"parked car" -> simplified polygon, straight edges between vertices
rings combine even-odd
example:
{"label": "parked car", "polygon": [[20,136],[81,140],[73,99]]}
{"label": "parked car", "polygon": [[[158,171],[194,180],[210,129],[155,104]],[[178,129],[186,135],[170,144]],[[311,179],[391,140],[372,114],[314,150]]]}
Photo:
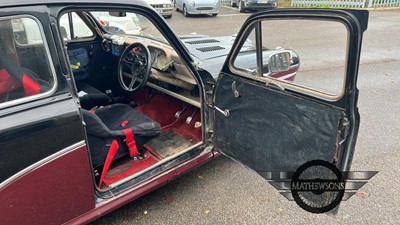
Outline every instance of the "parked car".
{"label": "parked car", "polygon": [[213,16],[217,16],[219,12],[219,0],[174,0],[174,6],[176,9],[176,11],[182,11],[184,16],[187,17],[191,15],[205,15],[210,14]]}
{"label": "parked car", "polygon": [[[49,0],[41,2],[30,0],[3,0],[0,5],[0,209],[0,224],[86,224],[132,201],[222,154],[234,159],[259,173],[267,171],[293,171],[305,162],[314,159],[333,161],[343,171],[349,171],[359,125],[356,84],[362,36],[367,26],[368,11],[314,10],[276,10],[254,14],[249,17],[236,37],[216,39],[202,35],[176,36],[163,19],[149,4],[143,1],[128,2],[119,0],[107,3],[90,0]],[[267,48],[261,44],[261,22],[273,20],[274,24],[281,19],[333,21],[346,27],[346,70],[342,93],[334,98],[323,92],[296,85],[293,78],[300,65],[300,57],[294,50],[282,48]],[[112,21],[133,19],[142,32],[131,34],[104,26],[101,17],[95,16],[107,12]],[[69,27],[71,38],[65,38],[62,27]],[[67,13],[72,13],[66,25],[62,18]],[[90,31],[77,36],[83,25]]]}
{"label": "parked car", "polygon": [[171,0],[147,0],[148,3],[158,12],[164,17],[166,18],[170,18],[172,17],[172,13],[173,9]]}
{"label": "parked car", "polygon": [[239,11],[239,12],[252,11],[269,9],[278,7],[277,6],[278,0],[230,0],[230,3],[231,7],[238,7]]}

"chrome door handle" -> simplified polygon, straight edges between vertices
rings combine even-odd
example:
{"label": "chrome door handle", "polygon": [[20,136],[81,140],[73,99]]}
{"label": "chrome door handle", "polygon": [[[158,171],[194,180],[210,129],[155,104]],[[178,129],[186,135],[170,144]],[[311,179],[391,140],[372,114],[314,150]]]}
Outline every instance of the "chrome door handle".
{"label": "chrome door handle", "polygon": [[214,109],[225,116],[226,117],[230,117],[230,111],[227,109],[223,110],[216,106],[213,106]]}

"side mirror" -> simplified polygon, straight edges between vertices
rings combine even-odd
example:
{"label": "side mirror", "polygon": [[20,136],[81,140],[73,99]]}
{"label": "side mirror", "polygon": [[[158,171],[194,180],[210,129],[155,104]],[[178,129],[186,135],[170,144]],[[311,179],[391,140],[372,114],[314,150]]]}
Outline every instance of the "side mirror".
{"label": "side mirror", "polygon": [[269,55],[268,61],[268,65],[263,68],[263,72],[264,76],[269,76],[280,79],[281,78],[287,80],[290,80],[294,78],[282,78],[283,77],[287,77],[288,74],[298,73],[296,72],[299,70],[300,64],[300,60],[298,54],[291,50],[272,50],[276,52]]}
{"label": "side mirror", "polygon": [[289,52],[285,51],[283,52],[281,52],[273,54],[270,56],[268,64],[269,64],[269,71],[273,74],[279,73],[282,72],[289,70],[289,69],[291,65],[291,55]]}

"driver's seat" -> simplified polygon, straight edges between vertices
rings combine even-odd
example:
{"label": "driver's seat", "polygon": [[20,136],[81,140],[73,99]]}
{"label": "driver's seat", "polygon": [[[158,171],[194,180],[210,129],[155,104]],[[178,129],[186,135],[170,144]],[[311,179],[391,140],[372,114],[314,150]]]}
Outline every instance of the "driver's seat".
{"label": "driver's seat", "polygon": [[78,94],[81,106],[85,109],[90,109],[97,106],[102,106],[110,104],[113,100],[108,95],[92,86],[89,85],[85,82],[89,76],[89,56],[88,51],[84,48],[79,48],[75,49],[68,49],[68,57],[70,62],[70,66],[72,70],[78,91]]}
{"label": "driver's seat", "polygon": [[[129,106],[124,104],[113,104],[94,110],[86,110],[82,109],[83,117],[86,124],[86,130],[88,135],[88,139],[93,168],[98,168],[104,165],[103,172],[108,169],[109,164],[113,161],[126,155],[129,155],[133,157],[138,156],[140,150],[144,144],[161,133],[161,128],[160,124],[154,121],[142,113],[135,110]],[[109,154],[115,154],[112,156]]]}

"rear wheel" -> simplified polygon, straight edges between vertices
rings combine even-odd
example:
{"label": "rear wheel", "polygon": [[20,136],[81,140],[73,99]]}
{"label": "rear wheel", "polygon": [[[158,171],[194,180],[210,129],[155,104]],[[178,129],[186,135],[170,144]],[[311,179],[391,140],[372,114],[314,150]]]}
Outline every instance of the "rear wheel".
{"label": "rear wheel", "polygon": [[236,2],[235,4],[234,0],[231,0],[230,3],[231,8],[232,7],[236,7]]}
{"label": "rear wheel", "polygon": [[186,17],[190,16],[190,15],[187,11],[186,5],[183,5],[183,15]]}
{"label": "rear wheel", "polygon": [[213,17],[215,17],[219,14],[217,13],[212,14]]}
{"label": "rear wheel", "polygon": [[245,12],[244,6],[243,3],[244,5],[243,1],[240,0],[239,3],[239,7],[238,5],[239,9],[240,14],[241,13]]}

